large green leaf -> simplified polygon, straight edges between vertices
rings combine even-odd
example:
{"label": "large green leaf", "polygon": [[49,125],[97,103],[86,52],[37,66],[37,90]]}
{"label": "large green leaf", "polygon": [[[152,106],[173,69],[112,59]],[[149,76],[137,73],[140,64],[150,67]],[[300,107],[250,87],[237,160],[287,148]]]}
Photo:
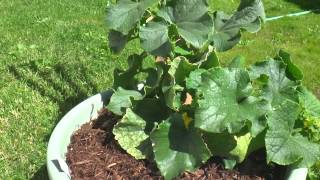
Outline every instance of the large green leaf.
{"label": "large green leaf", "polygon": [[162,9],[158,13],[158,15],[168,22],[176,26],[179,34],[185,41],[191,44],[196,48],[200,48],[204,46],[208,39],[208,35],[212,30],[212,22],[211,18],[208,14],[208,6],[205,0],[178,0],[174,2],[172,7],[168,6]]}
{"label": "large green leaf", "polygon": [[107,14],[106,23],[108,28],[114,30],[118,31],[125,35],[126,35],[130,32],[129,31],[133,29],[137,23],[142,17],[146,9],[154,4],[158,2],[158,0],[143,0],[139,1],[125,0],[118,0],[116,4],[110,3],[106,10]]}
{"label": "large green leaf", "polygon": [[317,144],[309,142],[308,139],[302,136],[294,131],[294,125],[295,121],[298,117],[300,111],[299,106],[297,103],[287,100],[282,103],[278,108],[268,114],[268,124],[269,128],[266,134],[265,139],[267,154],[267,159],[269,163],[271,161],[281,165],[287,165],[295,163],[300,167],[309,167],[319,160],[320,160],[320,146]]}
{"label": "large green leaf", "polygon": [[319,99],[304,87],[301,87],[299,90],[299,101],[302,106],[307,113],[312,116],[320,118],[320,103]]}
{"label": "large green leaf", "polygon": [[307,138],[303,137],[300,134],[294,135],[291,134],[286,131],[282,131],[280,128],[276,130],[270,131],[266,134],[266,139],[267,157],[268,161],[271,161],[281,165],[287,165],[295,163],[298,163],[298,166],[303,167],[309,167],[316,162],[320,160],[320,149],[318,144],[313,143],[309,142]]}
{"label": "large green leaf", "polygon": [[263,86],[262,89],[262,94],[264,98],[271,102],[272,106],[276,107],[286,100],[289,99],[296,102],[298,101],[298,95],[296,89],[298,83],[289,79],[286,75],[286,66],[283,62],[274,60],[271,60],[267,61],[259,62],[251,67],[250,75],[252,79],[256,79],[264,75],[268,76],[268,80],[267,85]]}
{"label": "large green leaf", "polygon": [[216,12],[214,15],[214,32],[212,36],[212,40],[215,48],[219,51],[225,51],[230,49],[234,46],[239,42],[241,36],[240,29],[244,29],[250,32],[257,32],[260,28],[261,23],[261,19],[265,18],[264,8],[261,0],[242,0],[237,11],[231,16],[227,15],[222,12]]}
{"label": "large green leaf", "polygon": [[109,110],[115,114],[119,115],[123,115],[125,113],[126,109],[132,106],[131,99],[138,100],[142,99],[143,98],[142,94],[137,91],[131,90],[127,90],[120,87],[113,93],[113,94],[108,105],[107,106],[108,110]]}
{"label": "large green leaf", "polygon": [[187,129],[184,125],[182,115],[178,114],[173,114],[169,119],[163,122],[159,125],[158,129],[151,133],[151,138],[153,145],[155,160],[157,165],[165,179],[171,179],[178,175],[184,171],[192,171],[199,167],[203,163],[204,163],[209,159],[211,155],[204,142],[202,138],[200,133],[193,127],[190,125]]}
{"label": "large green leaf", "polygon": [[[168,14],[172,22],[182,22],[187,20],[190,21],[196,21],[203,17],[203,16],[207,14],[208,10],[208,5],[206,1],[207,0],[177,0],[170,4],[173,6],[171,8],[169,3],[167,7],[173,9],[166,12],[173,12]],[[166,20],[169,18],[165,18]]]}
{"label": "large green leaf", "polygon": [[146,125],[145,131],[148,133],[154,128],[155,123],[159,123],[163,120],[165,120],[168,118],[171,111],[170,110],[165,104],[165,103],[160,100],[161,99],[153,98],[145,98],[142,100],[134,101],[134,106],[133,104],[134,109],[133,109],[136,114],[145,120],[147,124]]}
{"label": "large green leaf", "polygon": [[171,50],[171,45],[169,41],[168,33],[168,29],[166,24],[158,22],[150,22],[144,27],[143,25],[140,29],[139,35],[141,40],[141,45],[144,50],[156,56],[168,56]]}
{"label": "large green leaf", "polygon": [[[270,108],[267,102],[251,96],[252,88],[248,72],[246,70],[233,68],[234,69],[230,69],[214,68],[216,69],[211,69],[205,72],[202,72],[201,81],[189,78],[187,81],[192,81],[187,83],[188,88],[194,89],[198,91],[197,94],[203,97],[198,100],[199,107],[195,110],[195,126],[208,132],[217,133],[225,132],[226,130],[230,133],[237,133],[245,126],[247,121],[252,122],[251,131],[253,136],[255,136],[261,132],[265,127],[264,117],[266,113]],[[190,87],[191,84],[194,87]]]}
{"label": "large green leaf", "polygon": [[282,102],[282,104],[275,108],[267,114],[267,118],[268,126],[270,129],[282,129],[287,131],[292,132],[293,128],[294,128],[295,122],[298,118],[298,116],[301,110],[298,103],[293,102],[289,100],[286,100]]}
{"label": "large green leaf", "polygon": [[212,22],[210,16],[207,16],[203,18],[198,20],[197,22],[187,22],[189,21],[181,22],[177,23],[178,31],[179,33],[185,41],[193,45],[194,47],[199,48],[203,47],[208,40],[208,35],[212,28]]}
{"label": "large green leaf", "polygon": [[241,163],[246,157],[248,153],[249,144],[250,144],[252,137],[249,132],[243,135],[233,135],[225,133],[215,134],[217,133],[206,133],[205,136],[205,141],[208,146],[208,147],[214,156],[219,156],[234,159],[239,163]]}
{"label": "large green leaf", "polygon": [[128,108],[125,114],[122,118],[115,126],[113,129],[113,133],[120,146],[128,153],[137,159],[142,159],[146,158],[145,154],[139,149],[139,147],[149,136],[145,133],[146,121],[136,114],[129,108]]}
{"label": "large green leaf", "polygon": [[212,36],[212,39],[213,45],[217,51],[226,51],[230,49],[236,45],[240,40],[241,35],[240,32],[240,28],[224,29],[223,27],[226,21],[227,22],[230,18],[231,17],[223,12],[217,11],[219,12],[215,12],[213,17],[214,21],[214,32]]}

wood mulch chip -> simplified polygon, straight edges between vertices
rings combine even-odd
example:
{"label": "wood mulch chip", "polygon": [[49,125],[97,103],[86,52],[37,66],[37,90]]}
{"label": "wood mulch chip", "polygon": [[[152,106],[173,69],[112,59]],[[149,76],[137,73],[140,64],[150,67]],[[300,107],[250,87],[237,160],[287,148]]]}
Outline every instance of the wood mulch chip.
{"label": "wood mulch chip", "polygon": [[[115,116],[110,112],[105,109],[102,109],[97,119],[85,124],[73,134],[66,156],[67,161],[71,174],[73,180],[100,180],[104,179],[109,180],[118,180],[122,179],[127,180],[132,179],[141,180],[139,179],[147,180],[151,179],[162,180],[160,173],[155,164],[146,160],[136,160],[122,149],[114,138],[112,131],[113,128],[119,118]],[[265,166],[257,165],[250,166],[250,170],[248,171],[244,168],[243,172],[234,170],[230,171],[224,169],[220,162],[215,158],[213,158],[195,172],[185,172],[175,179],[188,180],[201,180],[205,179],[228,180],[232,180],[236,179],[247,180],[278,179],[283,173],[283,168],[270,169]],[[264,163],[258,162],[258,164],[266,164]],[[276,176],[272,175],[276,173]]]}

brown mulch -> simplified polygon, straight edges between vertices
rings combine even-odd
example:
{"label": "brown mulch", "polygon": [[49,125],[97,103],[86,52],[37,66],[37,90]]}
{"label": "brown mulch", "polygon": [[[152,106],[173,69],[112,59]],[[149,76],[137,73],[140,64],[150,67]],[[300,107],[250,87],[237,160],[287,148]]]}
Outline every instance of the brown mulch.
{"label": "brown mulch", "polygon": [[[137,160],[128,154],[119,146],[112,133],[112,127],[116,124],[118,117],[116,117],[105,109],[101,111],[98,119],[83,125],[71,138],[71,142],[68,147],[67,158],[67,163],[71,172],[72,179],[77,180],[83,180],[122,179],[156,179],[163,179],[160,174],[155,164],[145,160]],[[251,168],[256,166],[254,165],[249,168],[256,172],[246,172],[244,174],[234,170],[232,171],[224,170],[220,162],[220,164],[215,160],[211,160],[202,167],[193,173],[189,172],[185,172],[175,179],[187,180],[220,179],[232,180],[237,179],[246,180],[253,179],[257,180],[268,179],[273,179],[271,174],[275,172],[273,171],[265,170],[261,172],[256,169],[260,168]],[[260,178],[257,174],[263,175]]]}

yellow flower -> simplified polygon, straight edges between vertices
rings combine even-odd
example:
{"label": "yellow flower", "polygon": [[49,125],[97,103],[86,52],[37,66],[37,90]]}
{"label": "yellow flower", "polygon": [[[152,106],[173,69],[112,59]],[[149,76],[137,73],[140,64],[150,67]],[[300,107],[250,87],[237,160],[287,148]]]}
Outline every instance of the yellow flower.
{"label": "yellow flower", "polygon": [[183,120],[185,128],[188,129],[191,122],[192,122],[192,118],[188,116],[188,115],[185,111],[182,116],[183,116]]}

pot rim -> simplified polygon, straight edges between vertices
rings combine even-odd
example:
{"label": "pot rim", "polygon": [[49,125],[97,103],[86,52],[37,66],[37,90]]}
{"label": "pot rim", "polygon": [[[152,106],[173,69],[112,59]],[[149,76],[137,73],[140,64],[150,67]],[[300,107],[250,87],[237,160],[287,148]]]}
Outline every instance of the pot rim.
{"label": "pot rim", "polygon": [[49,179],[56,180],[66,180],[71,179],[68,166],[65,161],[65,155],[67,151],[67,147],[70,142],[70,138],[74,132],[81,127],[81,125],[97,117],[98,111],[105,106],[105,104],[110,98],[113,92],[109,90],[90,97],[80,103],[70,110],[58,123],[51,134],[47,148],[47,158],[46,162],[48,173]]}

